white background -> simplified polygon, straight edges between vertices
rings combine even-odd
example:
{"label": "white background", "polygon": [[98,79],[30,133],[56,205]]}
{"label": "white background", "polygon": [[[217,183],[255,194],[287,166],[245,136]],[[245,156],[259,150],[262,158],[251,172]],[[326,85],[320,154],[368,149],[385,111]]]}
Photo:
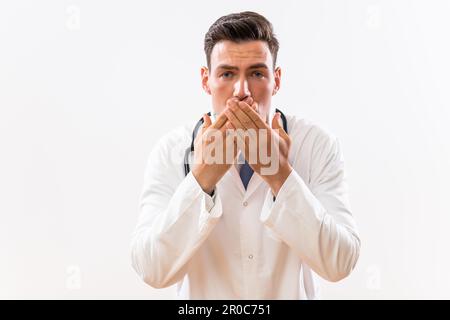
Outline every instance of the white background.
{"label": "white background", "polygon": [[440,1],[259,1],[49,1],[1,0],[0,10],[0,298],[174,298],[174,288],[155,290],[142,283],[130,266],[129,242],[136,220],[146,158],[157,139],[175,126],[196,121],[209,106],[209,99],[200,88],[200,67],[204,64],[203,37],[210,25],[221,15],[246,10],[258,11],[272,21],[280,41],[279,64],[283,69],[282,88],[273,102],[283,111],[315,121],[339,136],[344,149],[352,205],[362,238],[362,252],[356,269],[350,277],[337,284],[322,283],[323,298],[450,298],[450,207],[448,182],[450,178],[450,128],[450,44],[450,1]]}

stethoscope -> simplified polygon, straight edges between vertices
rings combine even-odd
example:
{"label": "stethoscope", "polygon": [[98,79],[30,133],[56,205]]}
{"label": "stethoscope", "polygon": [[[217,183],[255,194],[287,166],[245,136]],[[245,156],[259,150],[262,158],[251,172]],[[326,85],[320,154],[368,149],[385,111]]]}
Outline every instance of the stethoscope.
{"label": "stethoscope", "polygon": [[[187,148],[185,152],[184,161],[184,166],[185,176],[187,176],[188,175],[190,171],[189,160],[190,153],[194,151],[194,144],[195,138],[197,135],[198,131],[203,124],[203,118],[201,118],[196,124],[192,133],[192,138],[190,147]],[[283,129],[288,134],[287,121],[286,117],[283,112],[278,109],[275,109],[275,112],[279,112],[281,117]],[[207,112],[208,116],[211,116],[211,112]]]}

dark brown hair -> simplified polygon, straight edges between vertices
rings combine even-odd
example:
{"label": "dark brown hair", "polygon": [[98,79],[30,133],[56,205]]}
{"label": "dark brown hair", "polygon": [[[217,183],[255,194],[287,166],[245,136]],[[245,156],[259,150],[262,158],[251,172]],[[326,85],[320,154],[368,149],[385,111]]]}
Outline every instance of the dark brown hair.
{"label": "dark brown hair", "polygon": [[224,40],[228,40],[239,43],[240,42],[257,40],[264,41],[267,43],[273,58],[273,67],[275,68],[279,43],[273,31],[272,24],[263,16],[255,12],[245,11],[247,12],[234,13],[221,17],[212,24],[205,36],[204,43],[204,49],[206,56],[208,68],[210,68],[210,59],[212,50],[216,43]]}

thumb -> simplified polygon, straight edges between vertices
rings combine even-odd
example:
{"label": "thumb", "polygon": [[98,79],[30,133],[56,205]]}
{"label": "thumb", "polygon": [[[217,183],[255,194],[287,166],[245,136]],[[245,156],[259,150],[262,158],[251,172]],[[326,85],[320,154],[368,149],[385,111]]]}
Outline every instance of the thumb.
{"label": "thumb", "polygon": [[280,123],[281,114],[278,112],[277,112],[274,117],[272,121],[272,129],[278,130],[277,131],[278,135],[289,142],[288,143],[291,141],[289,136]]}
{"label": "thumb", "polygon": [[211,119],[208,114],[204,114],[203,117],[203,124],[202,128],[205,129],[207,129],[212,123]]}
{"label": "thumb", "polygon": [[211,120],[208,114],[204,114],[203,117],[203,124],[200,128],[200,130],[198,130],[196,138],[203,135],[206,130],[211,124]]}
{"label": "thumb", "polygon": [[274,116],[272,120],[272,129],[282,129],[282,128],[279,122],[280,118],[280,114],[278,111]]}

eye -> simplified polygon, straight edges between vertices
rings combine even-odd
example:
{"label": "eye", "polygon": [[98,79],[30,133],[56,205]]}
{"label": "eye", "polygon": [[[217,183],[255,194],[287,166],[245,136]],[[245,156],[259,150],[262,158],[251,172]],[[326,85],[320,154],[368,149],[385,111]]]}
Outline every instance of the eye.
{"label": "eye", "polygon": [[257,78],[263,78],[264,76],[264,74],[258,71],[256,71],[252,74]]}
{"label": "eye", "polygon": [[221,76],[223,78],[227,79],[232,77],[233,75],[233,73],[228,71],[224,72]]}

